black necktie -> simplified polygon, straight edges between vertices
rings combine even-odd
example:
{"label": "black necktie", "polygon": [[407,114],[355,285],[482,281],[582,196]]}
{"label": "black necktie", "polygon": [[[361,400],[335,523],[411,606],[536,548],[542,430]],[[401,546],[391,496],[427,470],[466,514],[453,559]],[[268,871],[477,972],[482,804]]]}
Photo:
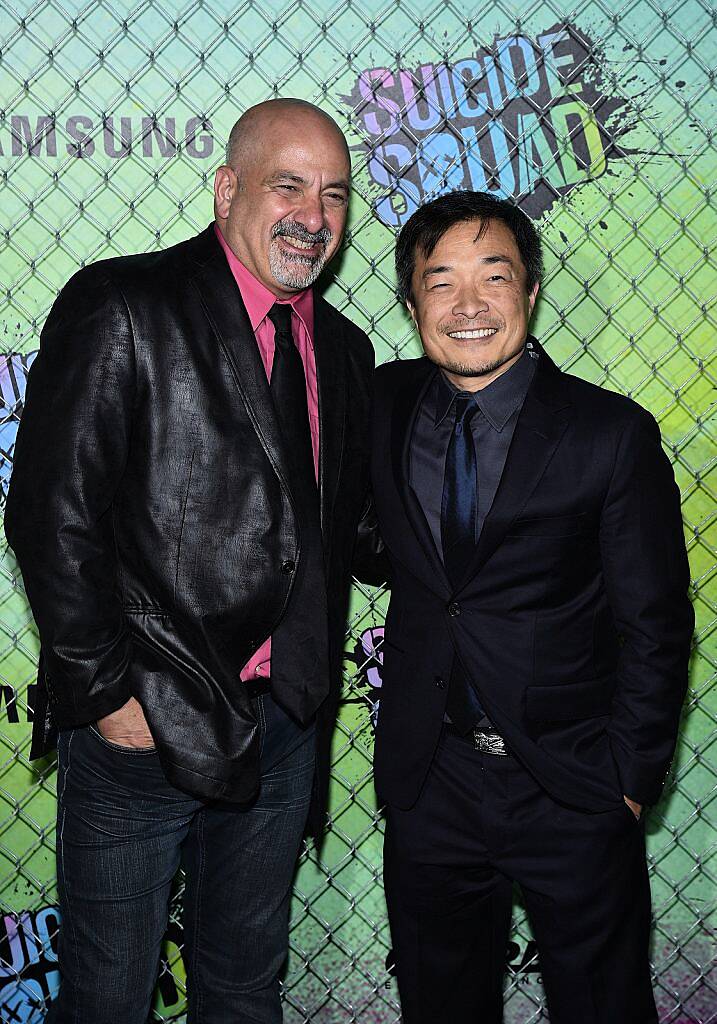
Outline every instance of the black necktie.
{"label": "black necktie", "polygon": [[281,571],[293,574],[291,598],[281,620],[272,633],[271,674],[271,695],[290,715],[303,725],[309,722],[328,692],[329,672],[327,599],[318,491],[314,466],[309,420],[304,367],[294,342],[291,327],[291,305],[274,303],[268,315],[275,328],[275,350],[270,383],[270,389],[283,436],[289,469],[295,521],[301,556],[294,562],[294,552],[287,550]]}
{"label": "black necktie", "polygon": [[275,348],[270,387],[291,467],[293,489],[298,499],[316,501],[317,492],[308,411],[305,374],[301,357],[294,342],[291,325],[291,305],[274,303],[267,315],[275,327]]}
{"label": "black necktie", "polygon": [[[441,529],[444,564],[449,578],[454,588],[458,587],[468,568],[476,547],[475,534],[478,505],[478,487],[475,448],[470,425],[472,416],[479,410],[472,396],[460,394],[455,398],[455,422],[447,452],[442,496]],[[453,724],[463,733],[467,733],[483,716],[484,712],[459,660],[456,656],[452,669],[446,710]]]}

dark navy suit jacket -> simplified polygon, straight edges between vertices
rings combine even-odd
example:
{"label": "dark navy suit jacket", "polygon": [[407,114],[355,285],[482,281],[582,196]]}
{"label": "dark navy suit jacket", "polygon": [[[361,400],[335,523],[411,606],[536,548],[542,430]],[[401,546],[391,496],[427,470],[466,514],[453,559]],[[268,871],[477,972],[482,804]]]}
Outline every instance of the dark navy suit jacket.
{"label": "dark navy suit jacket", "polygon": [[[513,753],[556,800],[590,811],[606,810],[622,802],[623,794],[643,804],[658,799],[675,747],[694,620],[687,594],[689,578],[677,486],[654,419],[635,402],[559,371],[539,345],[540,359],[516,426],[500,485],[464,578],[456,588],[449,583],[420,506],[408,482],[409,444],[417,411],[436,370],[426,358],[385,364],[376,373],[371,476],[375,514],[389,565],[391,599],[385,627],[383,681],[375,748],[375,777],[379,795],[390,804],[408,809],[419,796],[442,728],[450,669],[456,652],[479,687],[481,703]],[[354,567],[370,582],[378,579],[374,559]]]}

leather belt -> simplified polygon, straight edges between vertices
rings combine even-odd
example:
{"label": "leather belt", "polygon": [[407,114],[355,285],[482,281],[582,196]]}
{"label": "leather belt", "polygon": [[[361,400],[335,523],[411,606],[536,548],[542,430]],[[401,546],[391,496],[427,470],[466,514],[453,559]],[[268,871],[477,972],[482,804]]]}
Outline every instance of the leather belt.
{"label": "leather belt", "polygon": [[481,752],[499,756],[510,756],[502,737],[496,730],[484,729],[475,727],[466,734],[460,733],[452,723],[444,723],[445,731],[472,746],[476,750]]}
{"label": "leather belt", "polygon": [[261,696],[270,692],[271,686],[271,680],[267,677],[256,677],[245,682],[246,691],[250,699],[253,700]]}

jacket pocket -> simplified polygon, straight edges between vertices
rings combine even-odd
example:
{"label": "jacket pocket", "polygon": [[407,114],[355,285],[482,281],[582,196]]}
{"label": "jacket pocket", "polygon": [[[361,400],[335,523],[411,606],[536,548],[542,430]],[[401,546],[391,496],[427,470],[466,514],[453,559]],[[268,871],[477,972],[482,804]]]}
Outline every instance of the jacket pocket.
{"label": "jacket pocket", "polygon": [[588,519],[586,513],[577,513],[568,515],[543,517],[524,517],[516,519],[511,525],[506,536],[533,537],[562,537],[578,535],[586,532]]}
{"label": "jacket pocket", "polygon": [[615,676],[609,675],[594,679],[573,683],[533,686],[529,686],[526,691],[526,714],[529,719],[539,721],[565,721],[602,716],[610,714],[615,684]]}
{"label": "jacket pocket", "polygon": [[173,597],[175,601],[179,583],[180,567],[182,559],[182,555],[183,541],[186,548],[185,529],[185,524],[187,512],[187,508],[192,481],[197,446],[195,445],[192,450],[186,484],[181,514],[177,547],[177,552],[175,568],[175,573]]}

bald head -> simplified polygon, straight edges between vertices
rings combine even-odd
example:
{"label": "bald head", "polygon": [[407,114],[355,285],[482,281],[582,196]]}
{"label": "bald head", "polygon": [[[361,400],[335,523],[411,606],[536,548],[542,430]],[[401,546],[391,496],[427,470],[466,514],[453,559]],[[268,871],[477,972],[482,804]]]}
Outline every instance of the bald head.
{"label": "bald head", "polygon": [[230,133],[226,149],[226,164],[235,169],[248,160],[256,158],[258,149],[271,141],[273,131],[286,129],[287,124],[304,126],[306,130],[319,129],[332,134],[343,150],[350,165],[350,155],[343,133],[333,118],[315,105],[297,98],[276,98],[252,106],[236,121]]}
{"label": "bald head", "polygon": [[311,286],[339,246],[345,229],[350,185],[350,159],[347,144],[335,120],[314,105],[299,99],[274,99],[255,106],[246,111],[231,130],[226,163],[217,170],[214,185],[216,223],[227,243],[247,269],[279,298],[287,298]]}

